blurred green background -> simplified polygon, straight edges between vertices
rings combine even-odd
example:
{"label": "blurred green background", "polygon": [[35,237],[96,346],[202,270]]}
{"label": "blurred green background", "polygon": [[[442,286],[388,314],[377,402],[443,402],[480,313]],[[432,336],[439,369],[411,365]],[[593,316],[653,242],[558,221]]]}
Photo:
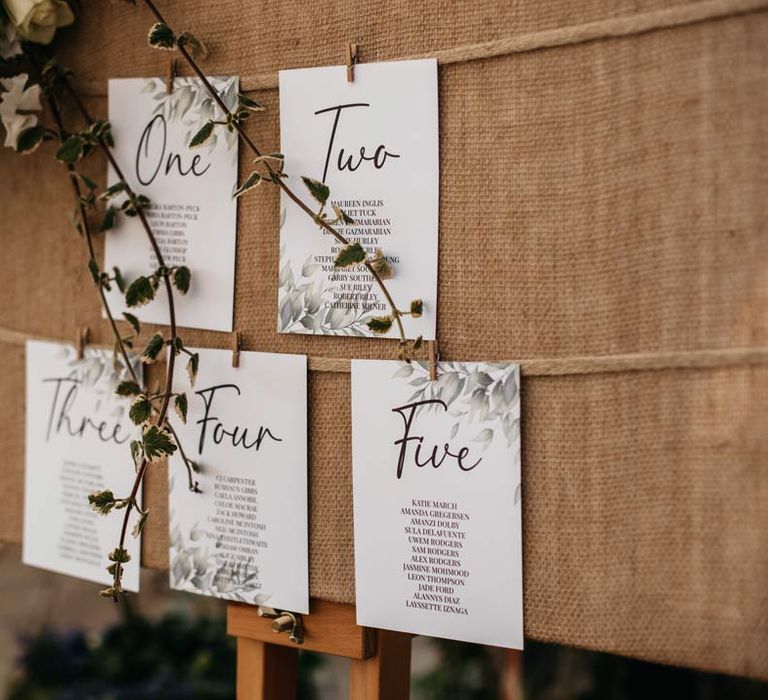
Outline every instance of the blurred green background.
{"label": "blurred green background", "polygon": [[[221,700],[235,698],[235,644],[225,633],[224,603],[168,590],[164,573],[142,572],[142,593],[117,606],[96,596],[96,585],[21,566],[19,547],[2,547],[0,557],[0,696],[9,700],[114,700],[181,699]],[[523,697],[532,700],[647,700],[655,697],[706,700],[768,700],[768,683],[651,664],[610,655],[530,642],[523,656]],[[494,700],[501,697],[499,687],[506,655],[501,650],[475,645],[416,637],[413,647],[412,696],[414,700]],[[301,651],[299,699],[305,700],[334,700],[348,697],[346,660]]]}

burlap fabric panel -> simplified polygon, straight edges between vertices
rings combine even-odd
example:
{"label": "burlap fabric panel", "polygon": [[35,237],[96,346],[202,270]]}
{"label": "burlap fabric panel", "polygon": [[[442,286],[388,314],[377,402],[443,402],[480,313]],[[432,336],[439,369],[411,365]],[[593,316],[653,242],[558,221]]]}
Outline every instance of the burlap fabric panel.
{"label": "burlap fabric panel", "polygon": [[[768,192],[768,14],[754,13],[685,27],[441,67],[440,73],[441,219],[439,337],[445,358],[490,360],[768,345],[768,237],[764,226]],[[768,520],[768,367],[732,368],[526,378],[523,433],[526,634],[536,638],[678,664],[768,678],[768,551],[764,536]],[[339,63],[347,40],[359,41],[362,60],[385,60],[497,38],[668,7],[670,2],[442,3],[438,2],[218,3],[162,2],[171,22],[206,39],[211,51],[205,67],[212,74],[264,74],[279,68]],[[1,326],[48,337],[74,338],[77,326],[88,323],[97,342],[109,340],[85,266],[85,251],[68,221],[72,205],[64,169],[53,164],[48,147],[26,159],[0,150]],[[348,373],[310,374],[310,584],[313,597],[354,602]],[[235,322],[248,349],[337,357],[392,357],[395,346],[387,341],[277,335],[278,198],[266,187],[240,200]],[[150,15],[139,6],[90,1],[84,22],[68,34],[65,60],[88,85],[106,88],[107,77],[165,75],[168,55],[145,48]],[[21,541],[24,417],[16,402],[1,401],[0,540]],[[155,568],[167,566],[165,469],[149,473],[147,497],[153,512],[144,542],[144,563]],[[274,151],[279,144],[277,91],[253,93],[267,108],[249,127],[257,142]],[[0,381],[6,395],[23,398],[23,349],[0,343]],[[187,331],[186,343],[228,348],[224,334]],[[95,95],[87,100],[94,113],[106,115],[106,99]],[[103,180],[103,163],[94,159],[88,170]]]}

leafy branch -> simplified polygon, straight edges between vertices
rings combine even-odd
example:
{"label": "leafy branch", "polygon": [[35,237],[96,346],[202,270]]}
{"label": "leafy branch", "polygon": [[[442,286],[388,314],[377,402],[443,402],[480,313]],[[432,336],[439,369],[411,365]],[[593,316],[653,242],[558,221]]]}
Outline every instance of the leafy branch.
{"label": "leafy branch", "polygon": [[192,34],[185,32],[178,34],[172,29],[153,0],[142,0],[157,20],[148,33],[149,44],[154,48],[168,51],[178,50],[221,110],[224,119],[207,121],[191,139],[189,147],[197,147],[207,142],[217,126],[223,126],[230,131],[234,131],[255,156],[254,164],[256,168],[235,191],[234,196],[240,196],[265,181],[274,184],[323,230],[332,235],[342,247],[336,258],[335,267],[340,269],[361,263],[372,276],[385,298],[390,309],[388,314],[368,319],[367,326],[373,333],[386,335],[395,324],[400,338],[400,358],[410,362],[411,351],[420,348],[422,341],[421,336],[412,341],[407,338],[402,320],[403,316],[419,317],[423,312],[423,302],[417,299],[410,302],[408,311],[399,309],[384,281],[393,275],[392,269],[380,250],[376,250],[373,256],[368,255],[359,243],[350,241],[336,228],[339,223],[347,225],[354,223],[353,219],[337,206],[332,204],[336,216],[333,220],[324,213],[330,197],[330,189],[325,183],[306,177],[302,179],[310,194],[320,205],[319,213],[314,211],[285,183],[286,175],[283,171],[283,154],[264,154],[246,132],[245,123],[251,113],[263,110],[258,104],[244,95],[240,95],[237,110],[231,111],[200,68],[196,58],[205,54],[205,45]]}
{"label": "leafy branch", "polygon": [[[96,511],[106,515],[114,509],[124,511],[118,546],[110,553],[108,570],[113,578],[112,585],[100,593],[117,601],[122,591],[122,574],[131,557],[125,547],[132,511],[136,510],[139,517],[131,534],[138,537],[146,522],[149,513],[138,504],[138,494],[149,465],[180,450],[188,473],[190,490],[200,491],[194,476],[198,466],[185,455],[177,435],[167,418],[172,402],[181,419],[186,421],[187,395],[173,392],[173,381],[176,357],[183,352],[189,354],[188,369],[192,382],[197,374],[199,358],[185,348],[177,330],[173,289],[184,295],[189,289],[192,276],[187,267],[166,267],[159,245],[146,216],[150,200],[132,190],[112,152],[113,141],[108,123],[94,120],[71,86],[68,73],[60,69],[55,62],[49,62],[41,73],[47,101],[57,126],[56,134],[60,145],[55,157],[67,166],[78,206],[78,228],[85,236],[89,253],[89,269],[97,287],[115,338],[115,352],[121,355],[131,378],[118,384],[116,394],[134,398],[128,414],[133,423],[142,426],[142,438],[131,442],[131,453],[137,471],[129,495],[118,499],[108,490],[91,494],[88,501]],[[113,283],[124,293],[128,307],[138,307],[154,299],[160,284],[165,285],[170,323],[169,337],[155,332],[138,359],[145,364],[152,364],[167,345],[168,352],[164,391],[154,399],[159,399],[159,408],[148,398],[128,355],[128,349],[141,331],[139,320],[131,313],[124,314],[134,333],[125,337],[119,332],[106,297]],[[127,287],[118,268],[114,268],[112,275],[101,270],[95,255],[92,230],[87,210],[95,207],[98,199],[108,204],[100,230],[112,228],[119,213],[139,219],[158,261],[158,268],[148,275],[139,277]],[[74,164],[97,148],[103,152],[118,177],[118,182],[96,197],[96,184],[77,172]],[[69,134],[64,127],[57,98],[62,93],[70,97],[78,109],[87,127],[84,131]],[[45,130],[27,136],[27,141],[32,143],[30,150],[47,137]],[[118,207],[112,204],[120,195],[124,199]]]}

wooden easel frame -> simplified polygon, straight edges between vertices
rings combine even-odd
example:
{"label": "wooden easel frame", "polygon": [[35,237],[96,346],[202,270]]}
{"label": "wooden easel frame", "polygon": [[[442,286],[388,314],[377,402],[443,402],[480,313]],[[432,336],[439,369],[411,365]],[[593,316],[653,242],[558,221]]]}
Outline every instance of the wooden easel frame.
{"label": "wooden easel frame", "polygon": [[[312,599],[310,603],[310,614],[303,617],[304,629],[304,644],[299,646],[289,640],[289,635],[273,632],[271,619],[260,616],[257,607],[230,603],[227,612],[227,634],[237,637],[237,700],[297,700],[298,651],[301,649],[350,658],[349,699],[354,700],[407,700],[410,692],[411,648],[412,635],[357,626],[354,606]],[[501,697],[505,700],[522,700],[522,651],[507,650],[501,676]]]}
{"label": "wooden easel frame", "polygon": [[299,646],[289,640],[288,635],[272,632],[272,620],[259,616],[257,607],[230,603],[227,612],[227,634],[237,637],[237,700],[296,700],[297,685],[298,650],[302,649],[350,658],[350,698],[357,700],[402,700],[409,698],[411,658],[411,635],[362,627],[355,624],[355,606],[316,600],[311,600],[310,614],[304,617],[304,644]]}

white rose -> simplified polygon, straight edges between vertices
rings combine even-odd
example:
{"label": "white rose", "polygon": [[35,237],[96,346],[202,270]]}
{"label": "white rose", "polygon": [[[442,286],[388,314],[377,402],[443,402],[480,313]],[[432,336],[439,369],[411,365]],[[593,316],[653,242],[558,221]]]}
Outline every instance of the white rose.
{"label": "white rose", "polygon": [[40,85],[34,85],[25,89],[28,78],[28,74],[20,74],[10,78],[0,78],[0,119],[6,131],[5,146],[16,149],[19,135],[26,129],[35,126],[38,122],[37,116],[28,112],[41,110],[40,97]]}
{"label": "white rose", "polygon": [[73,23],[74,16],[68,4],[63,0],[1,0],[19,36],[26,40],[41,44],[48,44],[52,39],[58,27],[67,26]]}

